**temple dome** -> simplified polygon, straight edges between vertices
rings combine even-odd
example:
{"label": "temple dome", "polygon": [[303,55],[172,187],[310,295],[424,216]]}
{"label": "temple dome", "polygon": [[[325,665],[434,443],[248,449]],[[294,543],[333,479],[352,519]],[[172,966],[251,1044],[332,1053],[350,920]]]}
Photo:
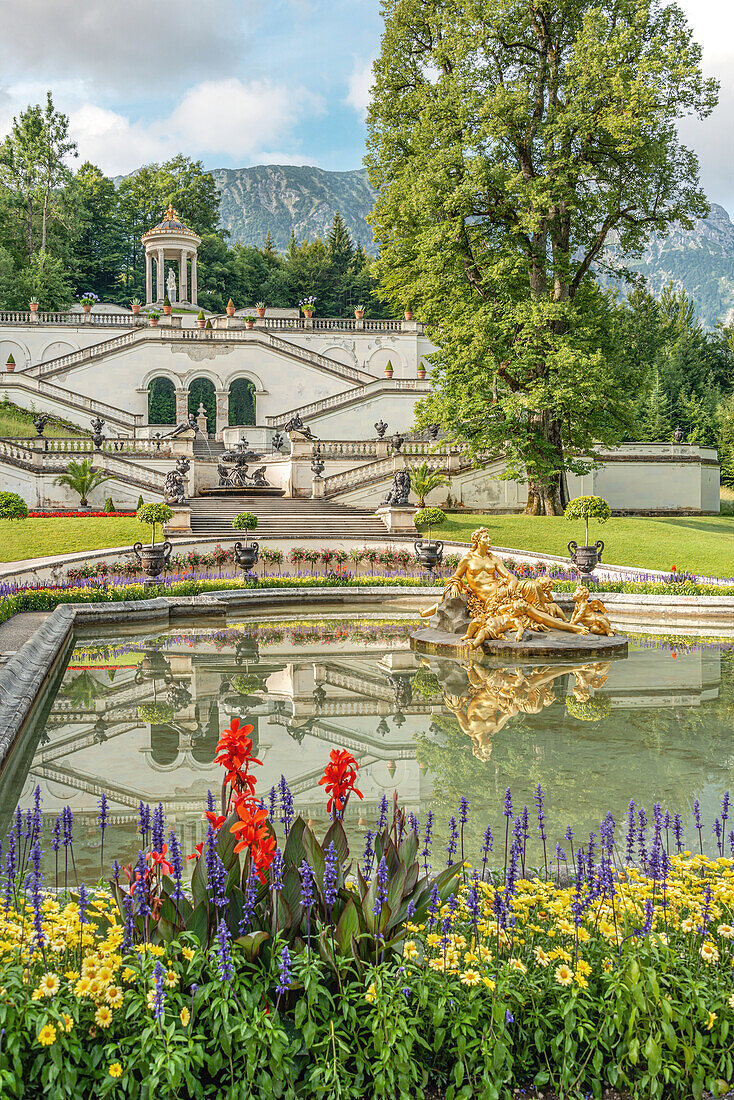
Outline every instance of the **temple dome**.
{"label": "temple dome", "polygon": [[145,233],[142,238],[143,241],[148,238],[154,235],[169,233],[188,236],[199,242],[200,238],[188,227],[183,223],[170,202],[160,222]]}

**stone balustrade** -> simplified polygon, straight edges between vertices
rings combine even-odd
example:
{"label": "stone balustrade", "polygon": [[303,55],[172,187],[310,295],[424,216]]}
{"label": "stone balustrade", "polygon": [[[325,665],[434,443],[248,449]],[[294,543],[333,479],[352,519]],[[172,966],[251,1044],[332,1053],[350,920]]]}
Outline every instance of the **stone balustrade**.
{"label": "stone balustrade", "polygon": [[370,382],[353,388],[340,394],[332,395],[308,404],[291,409],[284,413],[266,417],[266,424],[270,427],[281,427],[297,413],[305,419],[325,411],[332,410],[362,399],[367,396],[378,395],[385,392],[404,392],[429,393],[430,386],[427,380],[413,379],[393,379],[377,378]]}
{"label": "stone balustrade", "polygon": [[13,325],[22,324],[47,324],[71,326],[86,324],[105,327],[120,327],[129,328],[139,326],[145,326],[149,324],[147,316],[143,315],[107,313],[62,312],[32,311],[0,311],[0,325],[7,324]]}

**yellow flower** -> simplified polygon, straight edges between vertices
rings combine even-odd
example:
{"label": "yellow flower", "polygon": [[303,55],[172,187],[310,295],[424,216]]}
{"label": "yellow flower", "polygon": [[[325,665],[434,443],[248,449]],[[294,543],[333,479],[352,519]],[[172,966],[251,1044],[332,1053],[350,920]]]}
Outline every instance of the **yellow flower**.
{"label": "yellow flower", "polygon": [[376,999],[376,988],[373,982],[368,988],[365,994],[365,1000],[369,1003],[373,1003]]}
{"label": "yellow flower", "polygon": [[174,970],[168,970],[166,976],[165,981],[165,985],[170,988],[176,987],[179,983],[179,977]]}
{"label": "yellow flower", "polygon": [[734,994],[732,994],[732,995],[729,999],[728,1004],[729,1002],[730,1007],[734,1008]]}
{"label": "yellow flower", "polygon": [[554,975],[557,982],[564,986],[570,986],[573,980],[573,971],[565,964],[560,964],[555,970]]}
{"label": "yellow flower", "polygon": [[70,1032],[74,1026],[74,1021],[72,1017],[66,1013],[62,1013],[63,1018],[66,1032]]}
{"label": "yellow flower", "polygon": [[496,983],[491,979],[486,976],[483,976],[482,980],[486,987],[493,991],[494,991],[496,987]]}
{"label": "yellow flower", "polygon": [[468,969],[461,975],[460,979],[461,983],[471,987],[479,984],[481,977],[478,971],[472,969]]}
{"label": "yellow flower", "polygon": [[194,953],[195,954],[194,950],[188,947],[182,947],[182,954],[187,961],[191,961],[194,957]]}
{"label": "yellow flower", "polygon": [[708,1020],[706,1026],[707,1030],[711,1030],[717,1018],[717,1013],[709,1012],[708,1016]]}
{"label": "yellow flower", "polygon": [[187,1027],[189,1023],[190,1017],[189,1009],[187,1007],[183,1007],[180,1013],[180,1017],[181,1023],[184,1027]]}
{"label": "yellow flower", "polygon": [[136,971],[129,967],[125,967],[122,973],[121,977],[123,982],[130,983],[135,979],[136,975]]}
{"label": "yellow flower", "polygon": [[99,970],[97,974],[99,981],[106,984],[112,980],[113,976],[113,972],[110,966],[104,965]]}
{"label": "yellow flower", "polygon": [[79,972],[74,970],[67,970],[64,975],[69,981],[76,981],[79,977]]}
{"label": "yellow flower", "polygon": [[592,972],[592,968],[590,964],[586,961],[580,958],[577,963],[577,972],[583,975],[587,975]]}
{"label": "yellow flower", "polygon": [[574,975],[574,979],[580,988],[588,988],[588,982],[585,976],[577,970]]}
{"label": "yellow flower", "polygon": [[682,920],[680,927],[682,931],[687,932],[692,932],[695,926],[695,922],[690,918],[686,918],[683,922]]}
{"label": "yellow flower", "polygon": [[87,996],[89,992],[90,980],[86,977],[80,979],[77,983],[74,990],[75,995],[78,999]]}
{"label": "yellow flower", "polygon": [[112,985],[105,990],[105,1000],[113,1009],[121,1006],[123,1002],[124,996],[123,992],[120,987]]}
{"label": "yellow flower", "polygon": [[407,940],[404,946],[404,956],[408,961],[415,959],[419,952],[413,940]]}
{"label": "yellow flower", "polygon": [[543,967],[547,967],[551,961],[550,956],[539,946],[534,949],[535,960]]}
{"label": "yellow flower", "polygon": [[43,1046],[50,1046],[55,1042],[57,1035],[56,1028],[51,1024],[46,1024],[41,1029],[38,1035],[38,1042]]}
{"label": "yellow flower", "polygon": [[155,1007],[156,995],[156,989],[151,989],[147,995],[147,1002],[148,1006],[151,1010]]}
{"label": "yellow flower", "polygon": [[734,927],[728,924],[720,924],[717,929],[718,934],[727,939],[731,939],[734,938]]}
{"label": "yellow flower", "polygon": [[112,1022],[113,1018],[113,1014],[111,1008],[106,1005],[100,1005],[95,1014],[94,1020],[103,1028],[108,1028]]}
{"label": "yellow flower", "polygon": [[50,997],[55,995],[58,991],[60,987],[60,980],[57,974],[48,971],[42,978],[39,987],[41,989],[43,996]]}
{"label": "yellow flower", "polygon": [[109,1075],[114,1078],[120,1078],[123,1072],[123,1066],[118,1062],[113,1062],[115,1063],[110,1064],[108,1071]]}
{"label": "yellow flower", "polygon": [[719,958],[719,952],[715,945],[705,941],[700,948],[700,956],[705,962],[710,963],[718,962]]}
{"label": "yellow flower", "polygon": [[527,972],[527,967],[518,959],[513,957],[509,959],[509,965],[510,967],[519,971],[523,974]]}

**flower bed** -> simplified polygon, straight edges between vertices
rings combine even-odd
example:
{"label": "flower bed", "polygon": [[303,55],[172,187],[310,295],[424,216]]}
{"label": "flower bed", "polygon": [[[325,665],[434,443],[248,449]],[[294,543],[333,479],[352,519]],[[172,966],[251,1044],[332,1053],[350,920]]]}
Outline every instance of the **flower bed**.
{"label": "flower bed", "polygon": [[29,511],[28,518],[101,518],[130,517],[137,515],[135,511],[124,511],[116,510],[111,512],[99,511]]}
{"label": "flower bed", "polygon": [[[582,845],[566,830],[553,849],[543,789],[536,787],[531,823],[542,871],[532,873],[529,808],[514,806],[509,788],[486,827],[479,852],[465,850],[471,808],[464,797],[450,821],[447,858],[433,849],[434,814],[420,822],[383,798],[360,861],[351,856],[342,820],[358,790],[358,763],[346,750],[333,750],[322,779],[332,824],[321,840],[297,814],[286,779],[260,800],[250,728],[234,719],[216,748],[225,774],[220,814],[209,795],[205,840],[185,860],[176,831],[167,827],[163,807],[139,806],[140,853],[126,869],[115,861],[109,887],[93,892],[74,879],[73,813],[67,806],[49,831],[56,893],[47,894],[42,869],[44,834],[39,787],[31,810],[15,814],[0,880],[0,1070],[4,1096],[40,1095],[55,1100],[110,1094],[197,1097],[275,1096],[369,1098],[434,1096],[508,1098],[531,1085],[570,1096],[599,1095],[608,1085],[640,1097],[699,1097],[705,1087],[719,1096],[734,1075],[731,1038],[734,1025],[734,861],[727,792],[713,827],[716,858],[704,857],[699,801],[693,803],[694,856],[685,847],[685,821],[656,803],[650,817],[631,801],[621,836],[610,814]],[[99,800],[100,867],[110,812],[105,794]]]}

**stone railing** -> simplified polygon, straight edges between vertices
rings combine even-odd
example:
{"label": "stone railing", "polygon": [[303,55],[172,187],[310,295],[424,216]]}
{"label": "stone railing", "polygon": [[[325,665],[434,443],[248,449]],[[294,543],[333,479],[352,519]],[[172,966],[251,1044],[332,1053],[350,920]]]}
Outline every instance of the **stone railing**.
{"label": "stone railing", "polygon": [[27,441],[21,442],[12,439],[0,438],[0,456],[6,459],[20,461],[26,463],[32,462],[34,453],[32,448]]}
{"label": "stone railing", "polygon": [[342,441],[324,440],[314,444],[314,453],[325,459],[343,459],[373,457],[377,455],[378,445],[376,441]]}
{"label": "stone railing", "polygon": [[56,373],[93,360],[134,343],[139,337],[139,333],[135,331],[129,331],[121,335],[76,351],[68,353],[32,367],[26,372],[41,378],[50,373]]}
{"label": "stone railing", "polygon": [[266,424],[270,427],[282,426],[297,413],[304,419],[329,410],[338,408],[356,401],[385,392],[429,393],[430,387],[428,380],[410,379],[390,379],[380,378],[373,381],[325,398],[292,409],[283,413],[266,417]]}
{"label": "stone railing", "polygon": [[327,496],[359,486],[382,477],[391,476],[395,470],[395,462],[393,456],[362,465],[355,469],[328,476],[323,479],[323,495]]}
{"label": "stone railing", "polygon": [[[112,477],[163,494],[165,474],[136,463],[102,452],[96,452],[94,465]],[[56,472],[60,465],[60,453],[38,452],[28,449],[24,457],[27,463],[28,455],[43,472]]]}
{"label": "stone railing", "polygon": [[[256,328],[276,330],[287,330],[305,332],[339,331],[392,332],[402,332],[404,322],[395,319],[375,320],[348,318],[315,318],[307,320],[303,318],[270,318],[266,317],[256,319]],[[423,327],[420,323],[416,326],[411,321],[410,330],[422,333]]]}
{"label": "stone railing", "polygon": [[59,325],[77,326],[81,324],[108,327],[130,327],[149,325],[148,316],[129,314],[114,314],[74,312],[18,311],[0,311],[0,324],[36,324],[41,323]]}
{"label": "stone railing", "polygon": [[[156,446],[157,441],[148,439],[136,439],[119,437],[105,439],[101,448],[102,453],[129,455],[135,455],[148,458],[154,457],[169,458],[171,451],[171,445],[169,441],[160,441],[160,446]],[[43,438],[43,450],[50,453],[99,453],[97,449],[90,438]]]}
{"label": "stone railing", "polygon": [[310,363],[340,376],[350,381],[364,383],[369,376],[368,372],[345,365],[337,361],[276,336],[265,330],[212,330],[208,332],[198,330],[178,330],[174,333],[162,333],[163,338],[187,341],[205,341],[223,343],[258,343],[282,352],[303,362]]}
{"label": "stone railing", "polygon": [[20,389],[28,393],[47,397],[64,405],[87,411],[92,416],[97,416],[117,425],[133,430],[145,420],[142,414],[135,414],[40,379],[25,374],[11,374],[5,373],[0,380],[0,390],[9,391]]}

